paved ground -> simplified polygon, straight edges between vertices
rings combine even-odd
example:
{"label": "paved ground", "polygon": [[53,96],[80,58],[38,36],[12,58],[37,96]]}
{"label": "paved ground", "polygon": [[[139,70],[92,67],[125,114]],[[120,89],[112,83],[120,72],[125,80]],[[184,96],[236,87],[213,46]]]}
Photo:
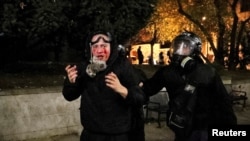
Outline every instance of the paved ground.
{"label": "paved ground", "polygon": [[[163,126],[160,128],[156,127],[159,125],[155,122],[151,122],[153,123],[149,123],[145,124],[146,141],[173,141],[174,135],[171,131],[170,129],[165,126]],[[55,136],[52,137],[36,139],[24,140],[27,141],[79,141],[79,136],[75,134],[71,135]],[[164,124],[164,122],[161,123]]]}
{"label": "paved ground", "polygon": [[[155,122],[153,122],[145,124],[146,141],[173,141],[174,137],[174,135],[170,129],[168,127],[164,126],[165,125],[163,120],[162,124],[163,126],[160,128],[157,127],[157,123]],[[235,108],[236,114],[238,118],[238,123],[241,124],[245,124],[250,125],[250,107],[248,107],[242,110],[242,108],[237,106],[233,107]],[[48,138],[37,139],[27,140],[28,141],[79,141],[79,136],[77,135],[66,135],[64,136],[56,136]]]}

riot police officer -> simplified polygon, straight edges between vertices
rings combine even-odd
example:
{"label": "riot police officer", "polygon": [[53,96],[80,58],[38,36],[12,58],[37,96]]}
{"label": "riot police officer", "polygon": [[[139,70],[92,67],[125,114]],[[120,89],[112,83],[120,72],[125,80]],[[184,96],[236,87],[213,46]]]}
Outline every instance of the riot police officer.
{"label": "riot police officer", "polygon": [[225,88],[219,75],[211,65],[205,64],[200,56],[202,45],[201,39],[193,32],[183,32],[175,37],[172,42],[172,45],[170,49],[170,53],[171,63],[160,68],[155,73],[152,77],[144,82],[142,88],[147,96],[151,96],[158,93],[164,86],[166,88],[169,95],[169,109],[167,112],[167,125],[175,132],[175,141],[208,141],[208,127],[212,127],[216,125],[228,126],[237,124],[237,120],[233,110],[230,98]]}

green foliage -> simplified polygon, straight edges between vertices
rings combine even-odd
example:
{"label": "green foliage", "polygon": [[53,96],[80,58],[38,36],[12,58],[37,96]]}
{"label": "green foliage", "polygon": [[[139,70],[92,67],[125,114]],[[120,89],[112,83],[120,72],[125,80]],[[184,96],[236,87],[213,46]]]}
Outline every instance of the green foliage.
{"label": "green foliage", "polygon": [[95,0],[93,1],[82,1],[80,10],[76,20],[80,24],[79,28],[83,27],[82,28],[81,32],[86,33],[91,32],[89,31],[102,28],[106,28],[108,29],[112,27],[114,31],[117,36],[120,43],[124,43],[146,25],[149,18],[154,9],[154,5],[156,2],[156,0],[121,0],[103,1]]}
{"label": "green foliage", "polygon": [[[176,35],[185,30],[188,30],[197,33],[202,39],[204,47],[208,47],[212,49],[215,59],[216,63],[223,65],[223,61],[226,50],[222,50],[230,44],[236,46],[232,46],[230,50],[232,51],[236,50],[234,54],[238,54],[237,50],[237,44],[241,42],[242,31],[246,31],[249,27],[249,22],[250,18],[247,18],[243,21],[238,20],[239,16],[237,12],[237,5],[235,9],[231,6],[235,3],[240,4],[240,0],[159,0],[156,6],[156,9],[152,16],[150,21],[145,28],[141,30],[135,38],[135,41],[140,40],[142,36],[146,34],[151,37],[146,39],[148,43],[154,40],[158,42],[163,43],[167,41],[171,41]],[[238,62],[237,56],[232,58],[232,62]],[[237,13],[237,16],[234,16],[234,13]]]}
{"label": "green foliage", "polygon": [[[130,37],[136,34],[139,30],[145,26],[153,11],[157,0],[44,0],[40,1],[36,0],[16,1],[5,0],[1,1],[2,5],[0,17],[1,18],[0,27],[0,32],[1,30],[6,34],[4,35],[10,37],[18,41],[26,44],[22,46],[22,50],[28,50],[31,54],[42,53],[38,50],[44,50],[48,52],[52,50],[61,51],[57,48],[61,48],[66,44],[73,48],[83,48],[84,37],[91,31],[102,28],[113,30],[117,37],[119,43],[124,43],[128,41]],[[16,46],[16,44],[12,44],[12,46]]]}
{"label": "green foliage", "polygon": [[[178,6],[176,0],[159,0],[156,6],[156,9],[153,14],[149,22],[144,30],[145,30],[153,35],[155,31],[156,33],[157,31],[157,42],[163,43],[167,41],[171,41],[177,34],[184,31],[185,30],[194,30],[195,27],[193,26],[191,22],[178,12]],[[153,37],[154,36],[150,37],[153,38]]]}
{"label": "green foliage", "polygon": [[[4,16],[3,21],[1,25],[4,32],[12,34],[18,32],[13,30],[13,26],[17,26],[20,32],[22,28],[28,35],[29,39],[40,36],[46,36],[62,28],[72,30],[71,28],[76,28],[80,29],[81,34],[85,34],[97,28],[112,28],[118,36],[119,42],[125,42],[139,30],[145,26],[152,13],[154,9],[154,6],[157,0],[124,0],[120,1],[114,0],[110,1],[104,0],[103,1],[97,0],[77,0],[73,1],[67,0],[60,1],[56,0],[45,0],[41,1],[33,0],[29,0],[25,5],[24,9],[20,9],[19,5],[20,1],[13,4],[13,2],[3,2],[4,6],[3,15]],[[18,16],[22,16],[22,20],[18,21]],[[27,17],[27,12],[33,13]]]}

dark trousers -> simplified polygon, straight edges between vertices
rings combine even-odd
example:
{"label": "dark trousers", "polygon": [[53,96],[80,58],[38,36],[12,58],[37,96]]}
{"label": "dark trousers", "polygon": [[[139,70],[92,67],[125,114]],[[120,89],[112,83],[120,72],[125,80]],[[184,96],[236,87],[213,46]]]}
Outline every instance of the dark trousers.
{"label": "dark trousers", "polygon": [[140,128],[135,131],[131,131],[129,134],[129,141],[145,141],[145,138],[144,125],[143,128]]}
{"label": "dark trousers", "polygon": [[80,138],[80,141],[129,141],[128,138],[129,138],[127,133],[121,134],[103,134],[90,132],[86,130],[83,130]]}
{"label": "dark trousers", "polygon": [[177,137],[175,137],[175,141],[208,141],[208,131],[206,130],[195,130],[193,131],[192,131],[189,137],[187,137],[179,136],[178,134],[174,135]]}

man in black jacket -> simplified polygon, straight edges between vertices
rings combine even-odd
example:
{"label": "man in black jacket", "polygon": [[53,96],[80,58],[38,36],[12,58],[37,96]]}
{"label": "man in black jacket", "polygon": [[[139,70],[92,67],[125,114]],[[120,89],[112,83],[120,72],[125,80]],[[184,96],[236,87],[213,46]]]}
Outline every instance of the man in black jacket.
{"label": "man in black jacket", "polygon": [[63,95],[66,100],[71,101],[76,99],[81,96],[80,114],[81,118],[81,122],[84,128],[84,129],[81,135],[81,141],[128,141],[133,140],[129,134],[132,130],[133,124],[132,126],[133,116],[133,111],[140,108],[143,104],[144,100],[143,92],[138,85],[134,70],[127,58],[119,54],[119,46],[116,44],[115,39],[110,32],[102,31],[96,31],[98,32],[91,33],[87,39],[87,43],[85,52],[88,60],[86,60],[82,63],[78,65],[70,65],[66,66],[67,77],[64,83],[63,91]]}
{"label": "man in black jacket", "polygon": [[169,96],[169,109],[167,112],[167,125],[175,132],[175,141],[208,141],[208,127],[237,125],[237,121],[229,95],[226,90],[219,75],[214,68],[207,64],[204,64],[200,57],[201,49],[201,40],[197,35],[191,32],[183,32],[173,40],[170,50],[170,55],[171,61],[170,65],[161,67],[152,77],[144,82],[142,88],[147,96],[151,96],[155,94],[164,87],[167,89]]}

